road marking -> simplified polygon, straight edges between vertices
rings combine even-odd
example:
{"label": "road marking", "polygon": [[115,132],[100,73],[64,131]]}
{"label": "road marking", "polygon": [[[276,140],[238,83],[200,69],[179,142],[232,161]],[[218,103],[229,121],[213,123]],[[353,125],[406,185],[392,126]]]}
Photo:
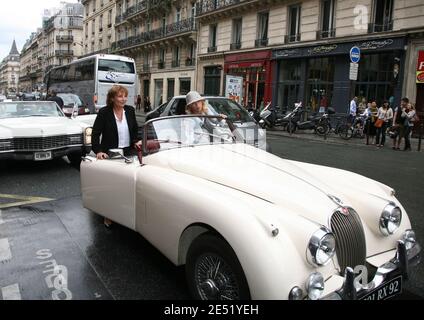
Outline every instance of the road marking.
{"label": "road marking", "polygon": [[4,194],[0,194],[0,198],[13,199],[20,200],[20,201],[9,203],[4,204],[0,204],[0,209],[8,208],[13,207],[24,205],[26,205],[43,202],[52,201],[55,199],[28,196],[14,195]]}
{"label": "road marking", "polygon": [[0,225],[5,223],[5,222],[2,218],[2,212],[0,209]]}
{"label": "road marking", "polygon": [[0,239],[0,262],[11,260],[12,256],[8,239],[6,238],[2,239]]}
{"label": "road marking", "polygon": [[9,286],[1,288],[1,289],[3,300],[21,300],[21,296],[19,286],[18,284],[14,284]]}

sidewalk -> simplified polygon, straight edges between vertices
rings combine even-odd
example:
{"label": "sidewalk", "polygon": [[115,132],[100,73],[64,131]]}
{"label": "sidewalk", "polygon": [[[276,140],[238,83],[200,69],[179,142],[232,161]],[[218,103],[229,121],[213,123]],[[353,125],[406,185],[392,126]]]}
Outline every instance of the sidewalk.
{"label": "sidewalk", "polygon": [[[361,147],[369,147],[378,148],[375,146],[371,145],[371,137],[369,141],[370,145],[366,145],[366,137],[362,139],[356,138],[352,138],[348,140],[344,140],[337,135],[333,133],[330,134],[325,138],[316,134],[314,134],[312,130],[299,130],[292,134],[291,135],[286,131],[279,127],[271,129],[266,129],[266,135],[272,138],[283,137],[296,139],[300,139],[319,142],[324,143],[340,145],[353,145]],[[145,121],[145,115],[144,111],[136,111],[136,115],[139,125],[143,124]],[[418,139],[415,138],[411,139],[411,144],[412,152],[417,152],[418,146]],[[385,145],[382,149],[392,149],[392,140],[387,135]],[[421,152],[424,151],[424,141],[422,141]],[[403,141],[400,147],[403,148]]]}
{"label": "sidewalk", "polygon": [[[351,145],[367,147],[371,147],[378,148],[371,144],[371,137],[369,137],[369,145],[366,145],[366,137],[362,139],[358,138],[352,138],[348,140],[344,140],[334,133],[330,133],[326,138],[322,136],[317,135],[311,130],[299,130],[292,134],[290,134],[286,131],[280,128],[273,128],[266,131],[268,136],[273,137],[283,137],[313,141],[324,143],[334,144],[341,145]],[[416,152],[418,148],[419,140],[416,138],[411,138],[411,149]],[[392,149],[392,139],[386,136],[386,140],[385,145],[382,149]],[[423,151],[424,147],[424,142],[422,140],[421,151]],[[401,148],[403,148],[403,141],[401,144]]]}

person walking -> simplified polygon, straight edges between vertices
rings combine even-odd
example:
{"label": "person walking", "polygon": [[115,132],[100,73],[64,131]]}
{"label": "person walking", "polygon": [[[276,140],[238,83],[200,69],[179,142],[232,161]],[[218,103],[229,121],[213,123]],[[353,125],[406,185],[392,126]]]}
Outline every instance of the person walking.
{"label": "person walking", "polygon": [[377,119],[375,124],[376,130],[376,143],[377,147],[383,147],[385,143],[386,135],[386,131],[389,125],[393,120],[393,112],[391,108],[390,109],[389,104],[387,100],[385,100],[382,105],[378,110],[377,115]]}
{"label": "person walking", "polygon": [[141,105],[142,99],[140,93],[137,97],[136,104],[136,108],[137,112],[139,109],[141,112]]}
{"label": "person walking", "polygon": [[57,97],[57,92],[55,90],[51,90],[50,93],[50,97],[46,100],[51,101],[53,101],[57,103],[60,108],[62,109],[64,105],[64,102],[62,98],[58,96]]}

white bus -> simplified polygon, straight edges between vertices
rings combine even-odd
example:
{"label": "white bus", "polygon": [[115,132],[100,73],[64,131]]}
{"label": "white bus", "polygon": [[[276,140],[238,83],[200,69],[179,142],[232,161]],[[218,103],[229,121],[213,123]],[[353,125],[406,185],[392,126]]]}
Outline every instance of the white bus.
{"label": "white bus", "polygon": [[137,91],[137,77],[134,59],[124,56],[101,54],[97,54],[73,61],[69,64],[51,69],[46,75],[45,82],[47,86],[47,90],[54,90],[59,93],[73,93],[79,96],[89,107],[91,112],[97,112],[99,108],[106,106],[107,93],[112,86],[116,84],[122,85],[128,89],[128,104],[133,106]]}

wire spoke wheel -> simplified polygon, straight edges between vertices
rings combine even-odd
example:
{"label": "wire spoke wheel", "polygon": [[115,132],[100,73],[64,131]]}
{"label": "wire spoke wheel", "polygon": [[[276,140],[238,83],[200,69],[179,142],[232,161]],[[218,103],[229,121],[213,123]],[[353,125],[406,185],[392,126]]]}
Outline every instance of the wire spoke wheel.
{"label": "wire spoke wheel", "polygon": [[237,279],[231,267],[219,256],[213,253],[207,253],[200,256],[195,266],[195,281],[200,296],[202,300],[236,300],[240,299]]}

